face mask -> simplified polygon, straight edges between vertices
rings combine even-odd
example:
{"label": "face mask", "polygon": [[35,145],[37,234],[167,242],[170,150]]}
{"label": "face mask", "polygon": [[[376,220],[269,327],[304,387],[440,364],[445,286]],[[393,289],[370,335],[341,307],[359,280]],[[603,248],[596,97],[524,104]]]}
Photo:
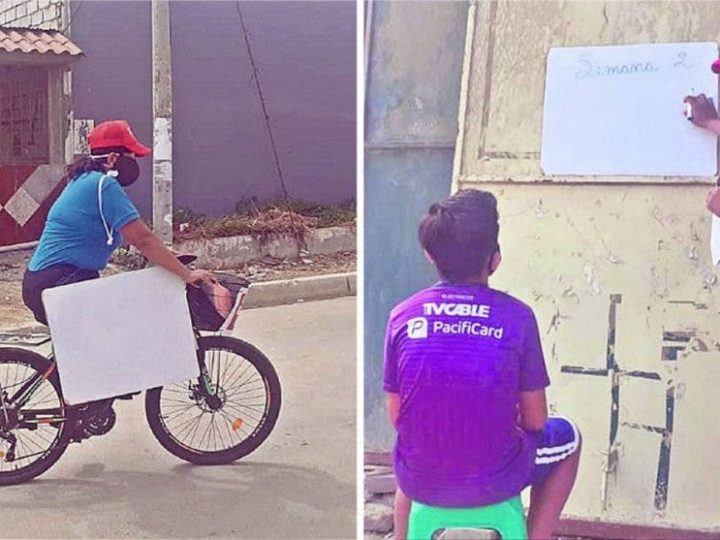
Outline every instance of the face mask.
{"label": "face mask", "polygon": [[135,159],[130,157],[121,155],[118,158],[113,169],[117,171],[117,179],[121,186],[126,187],[132,185],[137,179],[139,177],[140,171],[138,163]]}

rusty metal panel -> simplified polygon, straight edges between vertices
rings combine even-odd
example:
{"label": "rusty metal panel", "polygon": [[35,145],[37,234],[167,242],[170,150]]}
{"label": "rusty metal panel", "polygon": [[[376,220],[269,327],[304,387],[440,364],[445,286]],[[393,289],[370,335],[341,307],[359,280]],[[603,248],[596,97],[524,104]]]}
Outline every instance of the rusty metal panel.
{"label": "rusty metal panel", "polygon": [[642,178],[544,177],[539,166],[546,53],[549,47],[718,40],[720,10],[708,2],[475,2],[470,11],[461,98],[460,128],[454,166],[454,188],[484,188],[498,195],[504,261],[493,285],[528,301],[537,311],[553,385],[549,390],[550,408],[577,420],[584,434],[584,452],[577,485],[565,511],[570,518],[720,533],[720,464],[714,459],[720,436],[711,419],[720,408],[720,394],[713,389],[720,377],[720,308],[717,271],[709,259],[710,219],[703,205],[708,179]]}
{"label": "rusty metal panel", "polygon": [[48,102],[48,74],[45,68],[13,68],[0,66],[0,165],[21,164],[34,164],[47,163],[49,159]]}

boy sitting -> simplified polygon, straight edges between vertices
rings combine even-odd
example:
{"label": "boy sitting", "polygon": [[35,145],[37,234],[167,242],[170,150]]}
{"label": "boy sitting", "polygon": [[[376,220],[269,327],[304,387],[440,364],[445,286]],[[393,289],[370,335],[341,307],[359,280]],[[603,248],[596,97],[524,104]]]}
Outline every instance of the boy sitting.
{"label": "boy sitting", "polygon": [[488,280],[500,264],[498,212],[495,197],[486,191],[464,190],[431,206],[419,227],[419,241],[439,274],[441,282],[410,297],[392,310],[386,333],[384,386],[390,418],[397,431],[394,461],[398,487],[395,504],[395,539],[405,539],[411,499],[432,506],[459,508],[492,505],[517,495],[527,486],[532,486],[528,525],[531,539],[549,539],[574,484],[580,457],[580,435],[574,423],[562,417],[548,417],[544,390],[549,384],[536,319],[531,308],[511,296],[488,287]]}

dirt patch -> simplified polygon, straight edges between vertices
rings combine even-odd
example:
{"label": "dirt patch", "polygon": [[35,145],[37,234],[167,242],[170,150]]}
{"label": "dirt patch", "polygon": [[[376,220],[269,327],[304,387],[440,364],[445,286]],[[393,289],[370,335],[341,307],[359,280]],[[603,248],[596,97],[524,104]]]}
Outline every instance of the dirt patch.
{"label": "dirt patch", "polygon": [[312,229],[354,224],[356,219],[354,200],[336,206],[300,201],[277,201],[258,206],[254,200],[239,202],[235,213],[219,218],[210,218],[185,209],[176,211],[173,218],[174,228],[173,236],[175,241],[248,235],[258,238],[265,238],[281,234],[289,234],[301,236],[307,231]]}
{"label": "dirt patch", "polygon": [[17,281],[21,281],[24,271],[33,252],[32,250],[21,250],[2,253],[0,253],[0,282]]}
{"label": "dirt patch", "polygon": [[0,329],[3,329],[34,324],[34,320],[32,314],[25,306],[22,301],[21,286],[21,282],[0,281]]}
{"label": "dirt patch", "polygon": [[280,234],[302,235],[308,230],[318,227],[320,220],[314,217],[308,217],[292,212],[276,209],[272,209],[254,216],[244,215],[235,215],[212,219],[201,217],[195,217],[187,221],[176,223],[173,235],[175,241],[180,241],[207,238],[215,238],[245,235],[262,238]]}

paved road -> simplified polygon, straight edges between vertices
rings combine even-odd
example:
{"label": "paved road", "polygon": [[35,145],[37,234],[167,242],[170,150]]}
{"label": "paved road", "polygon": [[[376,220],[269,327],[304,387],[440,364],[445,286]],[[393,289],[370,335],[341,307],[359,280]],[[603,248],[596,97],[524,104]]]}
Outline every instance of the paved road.
{"label": "paved road", "polygon": [[283,385],[284,401],[280,419],[270,439],[252,455],[230,466],[202,467],[188,465],[166,452],[154,439],[146,424],[142,398],[117,404],[118,423],[109,434],[73,445],[53,469],[32,483],[0,489],[0,538],[197,538],[220,537],[263,538],[355,538],[356,376],[355,339],[355,297],[324,301],[246,311],[241,314],[238,335],[258,346],[276,365]]}

